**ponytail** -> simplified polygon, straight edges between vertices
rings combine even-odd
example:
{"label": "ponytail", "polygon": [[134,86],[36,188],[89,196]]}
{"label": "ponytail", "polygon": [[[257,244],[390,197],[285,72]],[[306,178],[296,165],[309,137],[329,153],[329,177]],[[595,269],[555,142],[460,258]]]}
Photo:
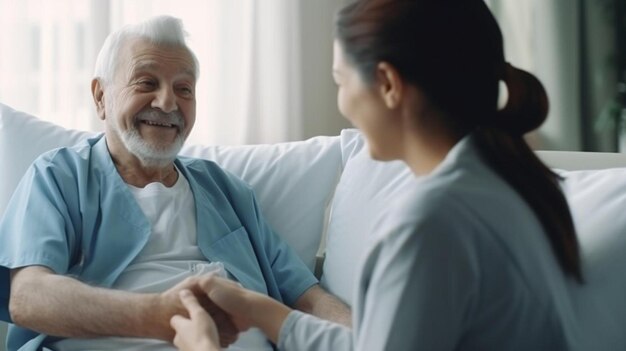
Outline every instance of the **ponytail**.
{"label": "ponytail", "polygon": [[547,95],[543,86],[535,76],[523,70],[515,68],[507,62],[504,66],[502,74],[502,79],[505,83],[508,89],[508,98],[506,106],[501,110],[496,113],[495,117],[491,122],[494,127],[506,130],[513,135],[523,135],[531,131],[536,129],[544,122],[547,117],[549,106]]}
{"label": "ponytail", "polygon": [[562,178],[542,163],[523,139],[524,134],[537,128],[546,119],[548,111],[548,101],[546,93],[542,85],[532,74],[515,68],[507,63],[503,76],[509,92],[509,98],[506,106],[495,114],[494,118],[487,122],[487,126],[480,127],[476,134],[477,145],[483,157],[490,166],[512,186],[529,205],[542,224],[549,241],[561,267],[565,273],[581,283],[583,279],[580,261],[580,252],[575,229],[567,201],[559,186]]}

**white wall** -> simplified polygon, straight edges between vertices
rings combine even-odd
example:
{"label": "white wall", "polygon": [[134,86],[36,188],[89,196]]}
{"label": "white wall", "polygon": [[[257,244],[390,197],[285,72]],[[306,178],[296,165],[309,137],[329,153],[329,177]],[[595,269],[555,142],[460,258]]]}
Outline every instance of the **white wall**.
{"label": "white wall", "polygon": [[343,0],[327,0],[322,2],[306,1],[300,1],[300,19],[303,30],[300,36],[301,56],[302,77],[302,90],[304,98],[302,102],[302,135],[307,138],[319,135],[338,135],[341,130],[351,126],[339,113],[336,100],[337,89],[332,79],[332,50],[334,19],[334,14],[341,5]]}

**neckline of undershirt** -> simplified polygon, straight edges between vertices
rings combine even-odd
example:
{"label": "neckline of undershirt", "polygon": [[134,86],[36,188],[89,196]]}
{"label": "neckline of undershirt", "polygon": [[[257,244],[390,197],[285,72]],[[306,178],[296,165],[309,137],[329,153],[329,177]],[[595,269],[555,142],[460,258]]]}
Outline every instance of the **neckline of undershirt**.
{"label": "neckline of undershirt", "polygon": [[176,165],[174,165],[176,171],[178,175],[175,183],[170,187],[165,186],[162,182],[153,182],[149,183],[143,188],[132,185],[127,183],[127,185],[132,192],[137,195],[143,194],[158,193],[174,193],[181,190],[185,186],[186,180]]}

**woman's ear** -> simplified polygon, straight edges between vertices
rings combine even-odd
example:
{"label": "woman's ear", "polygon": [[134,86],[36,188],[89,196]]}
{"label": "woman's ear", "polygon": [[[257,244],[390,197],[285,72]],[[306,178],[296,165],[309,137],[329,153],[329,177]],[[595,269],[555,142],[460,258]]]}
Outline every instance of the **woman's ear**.
{"label": "woman's ear", "polygon": [[377,75],[379,91],[386,105],[390,109],[394,109],[398,107],[403,97],[403,88],[404,90],[403,82],[396,68],[387,62],[380,62],[377,67]]}
{"label": "woman's ear", "polygon": [[98,116],[101,120],[105,120],[105,104],[104,91],[100,79],[94,78],[91,83],[91,87],[92,95],[94,102],[96,106],[96,111]]}

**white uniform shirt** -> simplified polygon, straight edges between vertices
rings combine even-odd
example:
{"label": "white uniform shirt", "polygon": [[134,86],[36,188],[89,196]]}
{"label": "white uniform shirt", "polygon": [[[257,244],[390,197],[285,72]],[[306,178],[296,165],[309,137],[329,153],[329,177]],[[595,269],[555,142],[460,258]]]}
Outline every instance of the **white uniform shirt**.
{"label": "white uniform shirt", "polygon": [[415,189],[384,214],[376,229],[377,238],[362,264],[354,301],[353,330],[297,312],[292,312],[281,328],[278,347],[282,350],[368,350],[566,350],[574,341],[574,319],[567,285],[575,283],[566,278],[559,266],[541,225],[528,205],[512,188],[483,162],[471,140],[468,136],[457,144],[442,163],[428,176],[416,181]]}

